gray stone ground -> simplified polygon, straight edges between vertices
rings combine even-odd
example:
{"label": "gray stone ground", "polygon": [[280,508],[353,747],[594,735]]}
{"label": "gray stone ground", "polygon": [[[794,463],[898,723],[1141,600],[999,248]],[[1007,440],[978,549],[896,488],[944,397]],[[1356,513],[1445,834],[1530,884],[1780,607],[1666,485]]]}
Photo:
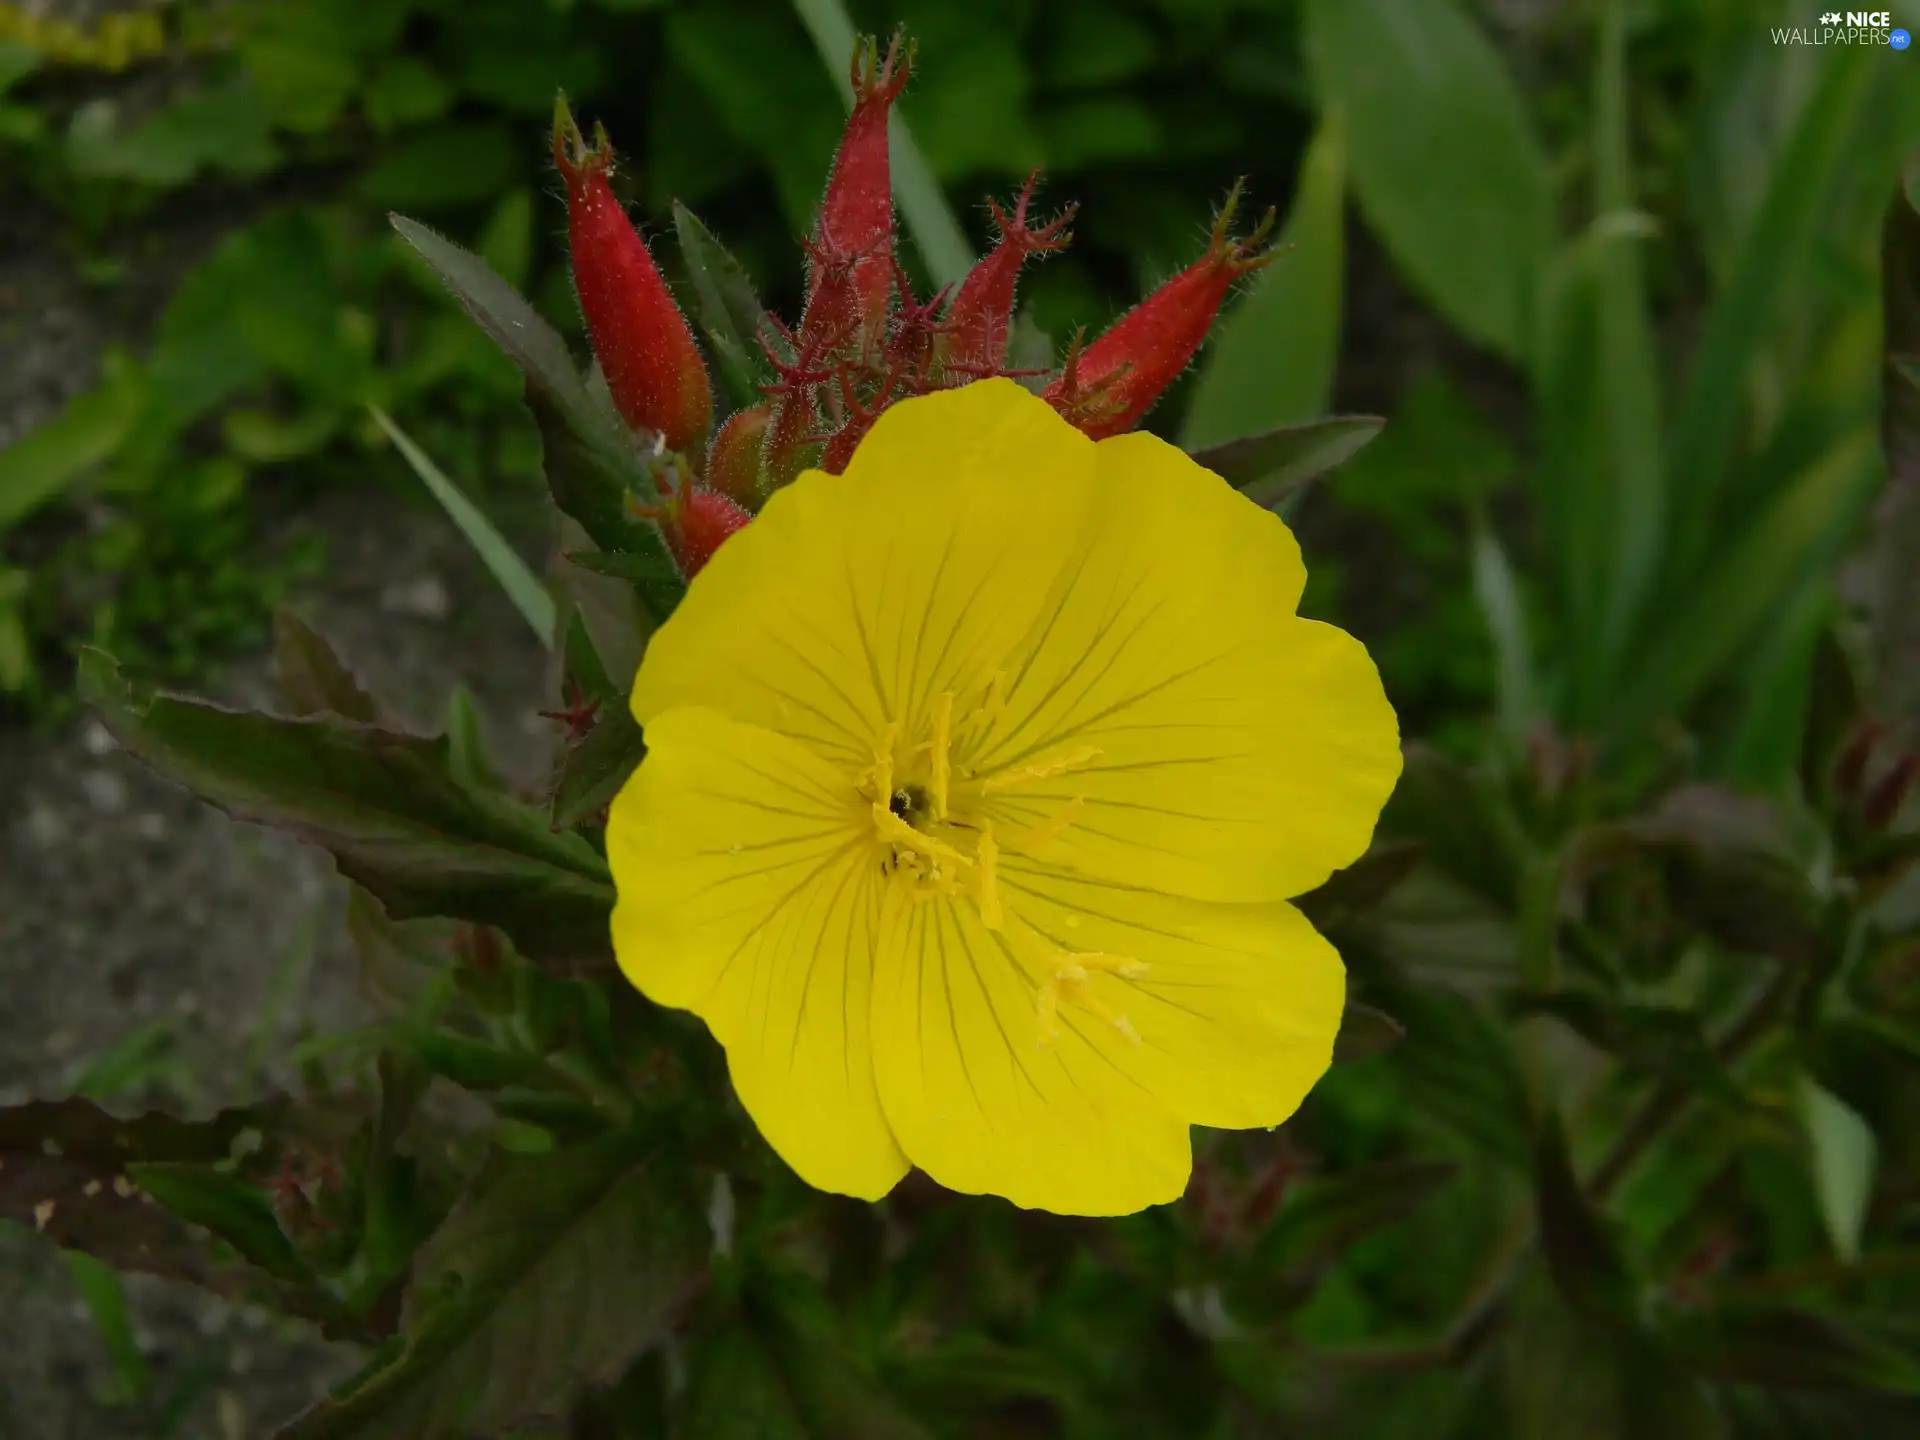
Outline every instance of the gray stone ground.
{"label": "gray stone ground", "polygon": [[[67,1094],[91,1063],[134,1038],[152,1041],[164,1057],[119,1106],[208,1109],[242,1100],[283,1076],[277,1063],[300,1027],[337,1028],[356,1020],[353,967],[341,924],[342,889],[326,857],[277,834],[232,823],[120,754],[99,725],[86,720],[51,738],[0,727],[0,1103]],[[334,495],[290,525],[328,534],[332,561],[300,607],[396,713],[431,731],[453,684],[462,680],[476,693],[496,756],[513,779],[534,782],[545,766],[552,725],[532,713],[545,703],[543,653],[452,528],[434,509],[371,490]],[[78,282],[41,216],[0,213],[0,447],[50,417],[92,381],[104,343],[139,340],[169,281],[222,228],[218,215],[162,216],[153,239],[159,259],[143,294],[90,292]],[[181,1440],[253,1440],[343,1375],[354,1357],[297,1328],[216,1302],[189,1288],[136,1275],[126,1283],[133,1329],[153,1375],[153,1397],[186,1396],[186,1414],[166,1433]],[[106,1402],[114,1371],[60,1254],[32,1234],[0,1225],[0,1440],[141,1440],[164,1433],[143,1416]],[[247,657],[207,684],[227,703],[270,706],[274,698],[266,656]]]}

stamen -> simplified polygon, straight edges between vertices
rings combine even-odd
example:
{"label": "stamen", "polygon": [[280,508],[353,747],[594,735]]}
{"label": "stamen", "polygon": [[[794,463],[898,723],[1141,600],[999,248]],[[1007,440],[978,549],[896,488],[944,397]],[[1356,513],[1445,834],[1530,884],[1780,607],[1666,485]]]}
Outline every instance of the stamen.
{"label": "stamen", "polygon": [[874,763],[862,779],[870,785],[870,797],[878,800],[883,806],[890,802],[893,791],[893,755],[899,727],[897,722],[889,722],[883,729],[880,739],[876,742]]}
{"label": "stamen", "polygon": [[948,792],[951,775],[950,760],[952,718],[955,695],[949,690],[940,696],[934,709],[932,744],[932,773],[930,792],[932,818],[938,822],[947,818]]}
{"label": "stamen", "polygon": [[[947,861],[959,868],[972,867],[972,859],[952,847],[917,830],[893,813],[887,805],[876,801],[871,806],[878,837],[935,862]],[[938,878],[937,867],[932,878]]]}
{"label": "stamen", "polygon": [[962,730],[970,739],[976,737],[1005,713],[1005,699],[1006,671],[995,670],[989,680],[985,696],[980,704],[962,722]]}
{"label": "stamen", "polygon": [[1041,1046],[1048,1046],[1058,1040],[1058,1007],[1063,996],[1116,1030],[1131,1044],[1141,1044],[1141,1037],[1128,1018],[1105,1004],[1093,991],[1089,981],[1091,972],[1111,974],[1127,979],[1136,979],[1147,973],[1149,966],[1129,958],[1094,952],[1061,954],[1055,962],[1052,976],[1039,987],[1037,1002]]}
{"label": "stamen", "polygon": [[999,931],[1004,920],[997,880],[998,849],[992,834],[992,822],[988,820],[983,822],[981,837],[977,849],[980,885],[979,905],[982,922],[989,931]]}
{"label": "stamen", "polygon": [[1014,770],[991,775],[981,782],[982,792],[989,793],[1016,788],[1023,785],[1052,778],[1084,768],[1104,752],[1098,746],[1085,746]]}
{"label": "stamen", "polygon": [[1075,797],[1066,806],[1044,821],[1010,841],[1016,848],[1032,853],[1045,847],[1061,837],[1077,820],[1084,809],[1085,797]]}

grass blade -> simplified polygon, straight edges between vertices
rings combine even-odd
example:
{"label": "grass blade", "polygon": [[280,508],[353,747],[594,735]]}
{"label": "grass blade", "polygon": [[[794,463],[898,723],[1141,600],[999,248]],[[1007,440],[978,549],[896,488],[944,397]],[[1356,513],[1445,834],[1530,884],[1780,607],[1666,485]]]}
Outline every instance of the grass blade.
{"label": "grass blade", "polygon": [[[892,186],[903,217],[936,287],[961,280],[976,261],[970,243],[897,108],[890,122]],[[813,39],[821,57],[849,109],[853,103],[848,68],[858,38],[842,0],[793,0],[795,11]]]}
{"label": "grass blade", "polygon": [[546,648],[554,646],[557,620],[555,603],[543,584],[482,513],[407,436],[384,411],[370,406],[372,415],[458,527]]}

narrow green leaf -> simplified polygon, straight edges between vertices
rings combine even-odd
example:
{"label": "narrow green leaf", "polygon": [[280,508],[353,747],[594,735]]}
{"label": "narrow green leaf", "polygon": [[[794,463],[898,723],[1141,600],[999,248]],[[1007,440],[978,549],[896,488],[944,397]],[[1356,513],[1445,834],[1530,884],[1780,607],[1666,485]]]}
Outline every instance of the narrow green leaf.
{"label": "narrow green leaf", "polygon": [[349,1393],[320,1403],[278,1432],[274,1440],[452,1440],[506,1432],[534,1419],[563,1413],[586,1384],[610,1381],[665,1332],[702,1282],[708,1242],[700,1212],[648,1158],[649,1142],[629,1131],[535,1157],[496,1156],[447,1220],[419,1252],[405,1303],[405,1349]]}
{"label": "narrow green leaf", "polygon": [[673,214],[682,256],[693,284],[698,317],[721,364],[722,373],[735,406],[744,408],[761,402],[761,385],[771,384],[777,378],[762,352],[759,339],[768,325],[768,317],[745,270],[690,210],[676,199]]}
{"label": "narrow green leaf", "polygon": [[380,408],[369,406],[374,418],[451,518],[544,646],[553,647],[557,617],[554,604],[544,585],[485,516]]}
{"label": "narrow green leaf", "polygon": [[[960,281],[976,262],[967,238],[898,109],[892,113],[889,132],[893,191],[907,227],[913,237],[936,287]],[[858,37],[841,0],[793,0],[794,9],[813,39],[822,60],[850,110],[853,102],[849,70]]]}
{"label": "narrow green leaf", "polygon": [[[577,521],[600,549],[652,555],[672,563],[657,528],[638,519],[629,508],[630,494],[651,505],[661,498],[640,453],[638,439],[625,427],[602,388],[589,387],[583,380],[558,333],[517,293],[480,259],[416,222],[391,215],[392,226],[422,257],[485,332],[517,363],[527,381],[526,399],[542,435],[548,484],[560,509]],[[685,587],[677,581],[651,584],[644,593],[657,618],[670,612]]]}
{"label": "narrow green leaf", "polygon": [[933,1440],[933,1434],[896,1404],[846,1343],[839,1311],[830,1304],[813,1281],[792,1273],[767,1269],[755,1276],[748,1301],[755,1320],[811,1433],[841,1440]]}
{"label": "narrow green leaf", "polygon": [[1497,665],[1497,694],[1501,726],[1511,740],[1521,741],[1543,713],[1543,703],[1535,670],[1530,634],[1516,577],[1502,545],[1482,514],[1476,516],[1473,531],[1473,582],[1475,596],[1493,642]]}
{"label": "narrow green leaf", "polygon": [[1427,853],[1424,843],[1381,839],[1364,855],[1294,902],[1318,928],[1325,929],[1364,914],[1387,899],[1415,870]]}
{"label": "narrow green leaf", "polygon": [[1662,715],[1679,715],[1730,663],[1775,602],[1803,576],[1810,560],[1831,537],[1850,528],[1880,471],[1869,435],[1859,434],[1844,440],[1807,468],[1731,542],[1674,613],[1665,616],[1639,657],[1613,709],[1614,728],[1627,731]]}
{"label": "narrow green leaf", "polygon": [[744,1324],[736,1323],[723,1327],[692,1348],[690,1381],[676,1404],[676,1434],[691,1440],[816,1440],[815,1433],[802,1422],[789,1389],[764,1341]]}
{"label": "narrow green leaf", "polygon": [[1729,282],[1709,312],[1676,415],[1667,458],[1667,473],[1684,482],[1673,493],[1674,518],[1668,572],[1670,579],[1684,582],[1708,549],[1721,516],[1717,513],[1737,435],[1753,359],[1772,327],[1783,299],[1809,264],[1827,208],[1822,199],[1862,116],[1875,68],[1872,47],[1841,47],[1818,70],[1817,86],[1800,107],[1797,124],[1775,160],[1761,207],[1747,230]]}
{"label": "narrow green leaf", "polygon": [[1602,492],[1592,509],[1604,515],[1609,545],[1605,611],[1601,616],[1600,650],[1612,663],[1622,652],[1637,614],[1656,578],[1667,517],[1658,396],[1660,382],[1635,226],[1608,222],[1633,215],[1635,203],[1626,58],[1627,0],[1606,0],[1601,19],[1594,112],[1596,230],[1606,235],[1598,259],[1597,313],[1600,348],[1597,395]]}
{"label": "narrow green leaf", "polygon": [[592,551],[572,551],[564,557],[569,563],[596,574],[627,581],[635,585],[679,578],[677,569],[670,560],[662,562],[653,557],[622,552]]}
{"label": "narrow green leaf", "polygon": [[353,722],[371,725],[380,723],[378,705],[361,686],[323,638],[295,613],[282,605],[274,613],[274,657],[276,677],[291,714],[302,717],[330,713]]}
{"label": "narrow green leaf", "polygon": [[1379,434],[1386,422],[1378,416],[1338,416],[1230,440],[1191,451],[1192,458],[1262,505],[1273,508],[1289,502],[1308,482],[1344,463]]}
{"label": "narrow green leaf", "polygon": [[437,914],[500,926],[527,955],[563,959],[604,955],[613,891],[603,860],[580,837],[552,834],[542,813],[504,796],[464,788],[451,774],[447,742],[373,729],[236,712],[173,697],[135,692],[110,657],[89,648],[79,661],[79,689],[110,730],[130,752],[237,819],[277,826],[331,851],[342,874],[366,887],[396,919]]}
{"label": "narrow green leaf", "polygon": [[568,615],[563,650],[565,680],[577,688],[580,698],[588,703],[603,702],[620,694],[598,651],[584,617],[576,610]]}
{"label": "narrow green leaf", "polygon": [[1467,335],[1512,360],[1525,357],[1534,284],[1553,235],[1553,195],[1548,163],[1515,81],[1490,42],[1451,0],[1409,4],[1393,0],[1311,0],[1306,7],[1304,40],[1320,97],[1347,117],[1351,179],[1364,214],[1404,272]]}
{"label": "narrow green leaf", "polygon": [[1813,1175],[1822,1218],[1837,1255],[1849,1264],[1859,1258],[1861,1237],[1871,1199],[1877,1162],[1877,1146],[1873,1132],[1855,1110],[1809,1077],[1802,1076],[1796,1088],[1796,1102],[1812,1148]]}
{"label": "narrow green leaf", "polygon": [[119,1272],[89,1254],[69,1249],[63,1257],[114,1368],[115,1384],[108,1403],[116,1408],[139,1403],[149,1388],[152,1376],[139,1346],[127,1311],[125,1291]]}
{"label": "narrow green leaf", "polygon": [[301,1283],[312,1278],[279,1224],[263,1192],[235,1176],[201,1166],[166,1163],[137,1163],[128,1167],[133,1179],[163,1207],[233,1246],[247,1261],[282,1279]]}
{"label": "narrow green leaf", "polygon": [[147,391],[142,375],[125,363],[100,387],[75,399],[60,417],[30,432],[0,452],[0,534],[4,534],[97,465],[112,457],[127,440],[145,403]]}
{"label": "narrow green leaf", "polygon": [[1180,442],[1189,450],[1281,427],[1298,425],[1323,417],[1331,399],[1340,339],[1343,288],[1346,163],[1344,125],[1337,107],[1327,110],[1303,161],[1291,212],[1279,239],[1280,256],[1218,323],[1199,372]]}
{"label": "narrow green leaf", "polygon": [[473,790],[501,790],[505,787],[488,754],[477,706],[471,692],[463,685],[456,684],[449,694],[445,724],[449,772],[458,784]]}

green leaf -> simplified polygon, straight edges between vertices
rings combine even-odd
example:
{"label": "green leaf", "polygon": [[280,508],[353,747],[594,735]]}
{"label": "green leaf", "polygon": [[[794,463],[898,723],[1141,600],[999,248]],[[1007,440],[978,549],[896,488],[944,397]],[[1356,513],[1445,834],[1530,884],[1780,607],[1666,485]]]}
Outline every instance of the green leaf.
{"label": "green leaf", "polygon": [[518,288],[524,287],[531,267],[534,218],[533,191],[523,185],[507,193],[496,205],[477,242],[477,253],[484,262],[509,285]]}
{"label": "green leaf", "polygon": [[1180,440],[1189,452],[1213,443],[1315,420],[1325,414],[1331,398],[1340,338],[1344,259],[1345,183],[1345,132],[1339,110],[1329,109],[1302,163],[1293,205],[1278,242],[1279,258],[1260,273],[1252,288],[1219,320],[1200,369]]}
{"label": "green leaf", "polygon": [[777,379],[758,342],[769,320],[745,270],[688,208],[676,200],[672,208],[682,256],[694,287],[697,316],[719,360],[723,378],[736,407],[757,405],[762,399],[760,387]]}
{"label": "green leaf", "polygon": [[[605,394],[584,383],[558,333],[519,295],[478,258],[413,221],[393,215],[392,226],[421,255],[478,324],[517,363],[527,381],[527,401],[542,435],[548,484],[560,509],[579,523],[600,551],[635,553],[671,566],[671,558],[657,529],[634,516],[627,505],[630,494],[651,505],[661,498],[638,454],[636,437],[624,426]],[[671,612],[685,586],[677,579],[649,581],[641,592],[657,618]]]}
{"label": "green leaf", "polygon": [[151,1161],[207,1166],[227,1160],[244,1134],[269,1127],[273,1116],[268,1108],[224,1110],[207,1121],[189,1122],[155,1111],[128,1120],[115,1117],[87,1099],[71,1098],[0,1108],[0,1218],[38,1231],[61,1247],[90,1254],[118,1270],[150,1273],[204,1285],[212,1282],[215,1272],[202,1237],[167,1211],[144,1199],[127,1172],[132,1164]]}
{"label": "green leaf", "polygon": [[1553,1281],[1575,1311],[1591,1322],[1607,1327],[1628,1328],[1634,1323],[1637,1301],[1636,1288],[1619,1241],[1574,1174],[1565,1133],[1556,1114],[1546,1124],[1537,1149],[1535,1183],[1541,1243]]}
{"label": "green leaf", "polygon": [[1872,1338],[1840,1316],[1784,1307],[1728,1304],[1678,1321],[1667,1330],[1667,1341],[1683,1363],[1719,1382],[1781,1390],[1849,1390],[1920,1394],[1920,1367],[1911,1356]]}
{"label": "green leaf", "polygon": [[201,1166],[163,1162],[130,1164],[130,1176],[162,1206],[234,1247],[246,1260],[276,1277],[297,1282],[309,1282],[311,1276],[281,1227],[261,1190],[233,1175]]}
{"label": "green leaf", "polygon": [[[889,131],[892,189],[907,228],[916,243],[936,287],[961,281],[976,261],[965,234],[897,107],[892,114]],[[841,0],[793,0],[793,6],[812,38],[849,111],[854,103],[848,69],[856,42],[854,27]]]}
{"label": "green leaf", "polygon": [[1336,873],[1314,890],[1293,901],[1319,929],[1325,929],[1365,913],[1386,900],[1415,870],[1427,852],[1422,843],[1381,839],[1362,857]]}
{"label": "green leaf", "polygon": [[1536,675],[1530,632],[1517,580],[1503,546],[1483,515],[1476,515],[1473,530],[1473,589],[1493,644],[1497,665],[1497,695],[1501,726],[1511,741],[1522,740],[1544,712],[1540,683]]}
{"label": "green leaf", "polygon": [[651,1143],[631,1132],[619,1133],[533,1158],[497,1155],[418,1255],[404,1306],[405,1349],[348,1393],[322,1402],[276,1433],[275,1440],[455,1440],[497,1434],[538,1418],[562,1416],[585,1385],[612,1380],[667,1331],[703,1280],[708,1238],[700,1212],[649,1157]]}
{"label": "green leaf", "polygon": [[1382,819],[1384,831],[1421,841],[1435,864],[1500,910],[1518,911],[1523,844],[1487,779],[1429,745],[1414,741],[1404,746],[1404,771]]}
{"label": "green leaf", "polygon": [[544,646],[551,649],[554,643],[556,620],[555,604],[542,583],[488,519],[379,407],[369,407],[371,414],[451,518]]}
{"label": "green leaf", "polygon": [[366,203],[383,208],[403,206],[424,210],[458,207],[490,200],[513,187],[523,171],[523,150],[512,129],[498,122],[453,122],[412,135],[377,152],[380,158],[358,179],[357,194]]}
{"label": "green leaf", "polygon": [[764,1341],[744,1324],[733,1323],[702,1339],[692,1350],[690,1380],[677,1405],[675,1435],[687,1440],[814,1440],[814,1433],[801,1421],[793,1399]]}
{"label": "green leaf", "polygon": [[1348,1000],[1344,1008],[1341,1026],[1336,1038],[1333,1056],[1334,1064],[1352,1063],[1385,1053],[1397,1047],[1406,1037],[1406,1028],[1386,1012],[1359,1002]]}
{"label": "green leaf", "polygon": [[276,677],[292,715],[301,717],[330,713],[356,723],[374,725],[380,722],[378,706],[319,634],[291,610],[283,606],[274,612],[274,657]]}
{"label": "green leaf", "polygon": [[1259,503],[1270,508],[1288,503],[1309,481],[1341,465],[1379,434],[1386,421],[1374,416],[1338,416],[1236,439],[1190,451],[1192,458]]}
{"label": "green leaf", "polygon": [[661,560],[651,556],[620,552],[594,551],[572,551],[565,556],[569,563],[594,574],[622,580],[637,585],[661,582],[669,578],[678,579],[678,572],[670,560]]}
{"label": "green leaf", "polygon": [[789,1272],[761,1271],[750,1286],[750,1310],[811,1433],[841,1440],[933,1440],[932,1434],[899,1407],[849,1349],[841,1332],[840,1315],[812,1281]]}
{"label": "green leaf", "polygon": [[1827,451],[1746,525],[1648,638],[1613,706],[1613,728],[1627,732],[1662,716],[1679,716],[1732,661],[1781,594],[1788,593],[1822,549],[1850,529],[1880,472],[1870,436],[1856,433]]}
{"label": "green leaf", "polygon": [[151,1372],[139,1347],[126,1305],[125,1289],[119,1272],[89,1254],[69,1249],[63,1257],[115,1368],[115,1386],[107,1402],[114,1408],[139,1403],[151,1384]]}
{"label": "green leaf", "polygon": [[1830,788],[1833,767],[1842,746],[1862,716],[1860,698],[1850,658],[1831,624],[1825,624],[1819,631],[1812,660],[1808,710],[1803,730],[1798,769],[1802,793],[1815,808],[1831,804]]}
{"label": "green leaf", "polygon": [[432,922],[417,922],[405,927],[391,920],[367,890],[350,885],[345,924],[359,962],[360,987],[365,997],[391,1010],[409,1010],[427,994],[436,978],[448,969],[450,929]]}
{"label": "green leaf", "polygon": [[1368,222],[1409,277],[1465,334],[1512,360],[1526,356],[1534,286],[1554,232],[1550,169],[1518,88],[1491,43],[1451,0],[1409,5],[1392,0],[1310,0],[1305,13],[1305,44],[1321,99],[1347,118],[1351,180]]}
{"label": "green leaf", "polygon": [[475,790],[503,790],[505,786],[489,758],[477,706],[471,692],[463,685],[455,684],[448,697],[445,730],[448,748],[449,773],[461,786]]}
{"label": "green leaf", "polygon": [[593,730],[567,753],[561,767],[552,802],[552,825],[567,830],[610,803],[640,763],[646,753],[641,731],[622,697],[617,696],[601,708]]}
{"label": "green leaf", "polygon": [[1395,1160],[1360,1166],[1331,1177],[1304,1181],[1289,1190],[1275,1222],[1258,1243],[1249,1271],[1258,1274],[1308,1270],[1337,1261],[1363,1239],[1407,1218],[1453,1182],[1459,1172],[1451,1162],[1430,1160]]}
{"label": "green leaf", "polygon": [[1801,1076],[1794,1093],[1801,1119],[1811,1145],[1814,1185],[1822,1218],[1837,1255],[1850,1264],[1859,1258],[1861,1237],[1872,1198],[1878,1147],[1872,1130],[1853,1108],[1809,1077]]}
{"label": "green leaf", "polygon": [[343,875],[366,887],[398,919],[439,914],[499,926],[529,956],[562,959],[604,956],[613,891],[604,863],[582,838],[551,833],[543,814],[508,798],[465,788],[450,773],[447,743],[370,728],[235,712],[174,697],[135,692],[110,656],[89,648],[79,660],[81,694],[126,749],[237,819],[277,826],[331,851]]}
{"label": "green leaf", "polygon": [[90,470],[113,457],[130,436],[146,402],[146,385],[140,372],[124,362],[116,367],[110,363],[105,384],[73,400],[60,418],[31,431],[0,452],[0,536],[55,497]]}
{"label": "green leaf", "polygon": [[[1776,159],[1759,212],[1748,227],[1731,278],[1710,309],[1674,421],[1666,472],[1685,481],[1673,493],[1673,532],[1668,557],[1668,578],[1682,585],[1699,565],[1724,517],[1719,508],[1755,358],[1775,322],[1783,300],[1811,262],[1827,208],[1822,200],[1862,117],[1875,66],[1871,47],[1841,47],[1819,68],[1815,87],[1800,106],[1796,126]],[[1671,617],[1663,615],[1657,635],[1672,633]]]}
{"label": "green leaf", "polygon": [[1906,195],[1895,195],[1883,228],[1882,254],[1884,342],[1891,362],[1883,377],[1881,435],[1888,475],[1886,490],[1875,511],[1863,568],[1867,576],[1873,708],[1886,715],[1914,714],[1920,707],[1920,364],[1913,358],[1920,355],[1920,217],[1910,200],[1920,176],[1919,163],[1908,170]]}

